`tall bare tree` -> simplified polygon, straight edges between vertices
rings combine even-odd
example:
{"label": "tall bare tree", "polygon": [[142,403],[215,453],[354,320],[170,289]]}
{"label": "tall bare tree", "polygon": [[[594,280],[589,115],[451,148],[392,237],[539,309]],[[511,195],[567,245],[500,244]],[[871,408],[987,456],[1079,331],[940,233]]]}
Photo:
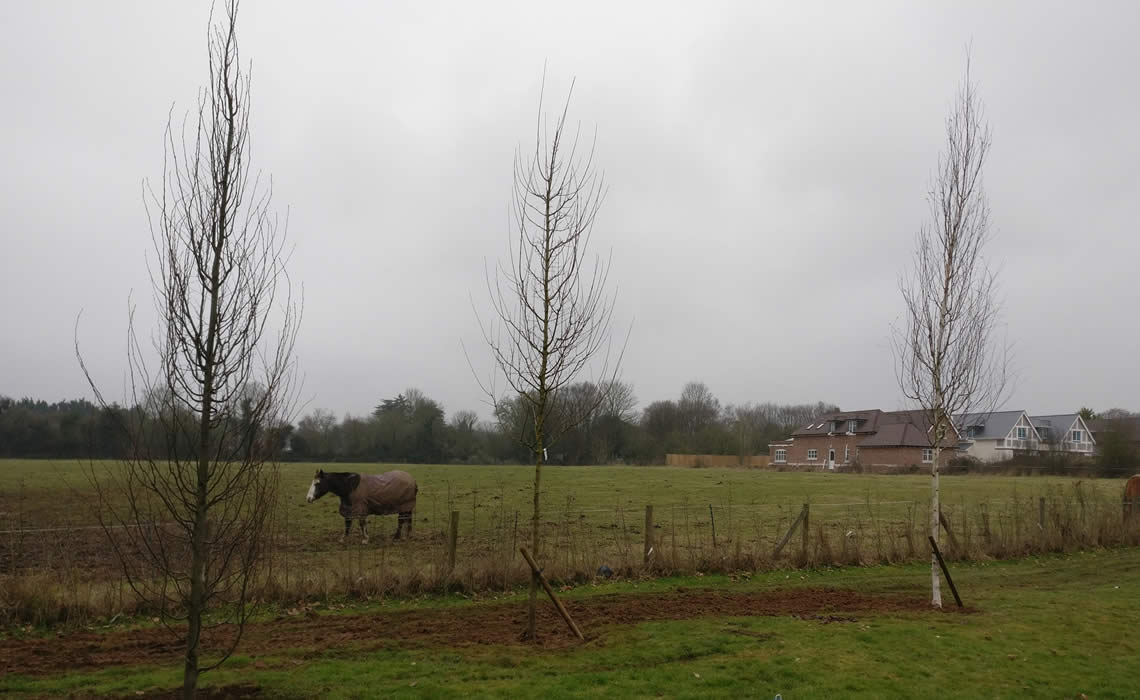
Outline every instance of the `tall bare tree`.
{"label": "tall bare tree", "polygon": [[[579,129],[568,130],[567,117],[573,84],[562,111],[552,126],[540,103],[534,152],[515,151],[512,209],[513,229],[507,263],[501,262],[486,276],[494,320],[480,323],[498,372],[527,412],[526,428],[517,438],[530,452],[535,463],[531,547],[537,560],[541,551],[541,476],[548,449],[601,405],[611,393],[620,365],[620,354],[611,362],[609,346],[614,299],[606,290],[610,263],[586,252],[605,192],[604,179],[593,167],[595,138],[583,143]],[[560,392],[597,359],[601,366],[593,368],[602,379],[592,401],[569,410],[556,410]],[[536,637],[535,618],[538,583],[536,574],[531,581],[526,638]],[[493,402],[500,402],[493,379],[481,384]]]}
{"label": "tall bare tree", "polygon": [[[987,265],[982,251],[990,237],[989,206],[981,177],[992,139],[967,59],[967,70],[945,123],[946,151],[941,154],[928,197],[930,221],[922,225],[916,239],[913,269],[899,281],[906,311],[901,326],[895,328],[893,343],[899,385],[905,397],[926,412],[932,449],[930,534],[939,541],[939,469],[941,449],[954,433],[954,417],[965,413],[991,410],[1002,401],[1007,383],[1008,352],[995,336],[999,317],[995,274]],[[940,581],[937,562],[932,552],[932,606],[941,607]]]}
{"label": "tall bare tree", "polygon": [[[248,168],[250,75],[240,66],[236,30],[238,0],[227,0],[222,18],[211,17],[208,35],[209,85],[199,96],[196,120],[184,119],[180,130],[168,121],[162,187],[157,191],[147,186],[146,202],[156,256],[149,266],[159,325],[153,339],[157,363],[138,340],[132,315],[128,356],[134,404],[147,406],[127,428],[133,450],[118,470],[89,472],[100,496],[100,517],[134,593],[161,612],[163,623],[185,641],[183,696],[194,697],[200,673],[222,664],[239,642],[275,502],[276,446],[264,438],[266,431],[283,423],[292,407],[294,367],[292,356],[300,309],[293,303],[285,271],[284,230],[270,210],[271,188]],[[238,634],[210,644],[221,653],[207,664],[202,659],[207,610],[214,619],[237,623]]]}

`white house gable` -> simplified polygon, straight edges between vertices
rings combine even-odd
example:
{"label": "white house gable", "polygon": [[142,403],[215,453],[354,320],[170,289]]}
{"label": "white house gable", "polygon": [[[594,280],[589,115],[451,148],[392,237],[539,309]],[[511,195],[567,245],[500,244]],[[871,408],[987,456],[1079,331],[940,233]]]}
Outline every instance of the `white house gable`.
{"label": "white house gable", "polygon": [[1037,449],[1040,437],[1027,415],[1023,412],[1004,438],[1002,447],[1009,449],[1032,450]]}

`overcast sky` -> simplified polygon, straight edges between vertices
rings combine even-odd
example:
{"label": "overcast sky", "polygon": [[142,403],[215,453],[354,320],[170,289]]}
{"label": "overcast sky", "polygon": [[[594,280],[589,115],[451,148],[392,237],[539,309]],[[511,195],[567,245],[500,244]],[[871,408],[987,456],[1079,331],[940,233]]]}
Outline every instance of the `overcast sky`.
{"label": "overcast sky", "polygon": [[[943,123],[972,41],[973,67],[994,133],[986,175],[994,232],[988,262],[1000,269],[1005,329],[1015,349],[1016,389],[1006,406],[1043,414],[1113,406],[1140,408],[1137,203],[1140,199],[1140,4],[1136,3],[600,3],[246,2],[237,27],[243,58],[253,62],[252,163],[273,178],[277,209],[288,212],[292,278],[304,284],[304,320],[296,348],[308,406],[360,414],[411,385],[455,410],[488,412],[459,345],[465,341],[478,367],[488,366],[472,305],[488,309],[483,266],[506,254],[513,151],[532,140],[544,61],[548,92],[558,102],[577,77],[570,118],[598,131],[597,161],[611,187],[592,239],[596,252],[612,256],[618,334],[633,324],[623,372],[642,403],[677,396],[686,380],[703,380],[723,403],[831,401],[849,409],[901,407],[889,347],[890,326],[902,309],[897,285],[926,212],[924,196],[944,138]],[[207,2],[3,2],[0,9],[0,394],[53,400],[88,395],[72,346],[75,318],[87,362],[112,398],[122,395],[128,296],[134,293],[144,333],[154,321],[145,261],[150,243],[141,182],[161,176],[164,122],[192,106],[206,77]]]}

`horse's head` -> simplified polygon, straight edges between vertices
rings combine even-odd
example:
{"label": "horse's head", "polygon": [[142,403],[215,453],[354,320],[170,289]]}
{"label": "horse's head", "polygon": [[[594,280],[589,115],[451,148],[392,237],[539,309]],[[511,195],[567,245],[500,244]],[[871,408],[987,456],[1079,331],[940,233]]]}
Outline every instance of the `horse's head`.
{"label": "horse's head", "polygon": [[311,484],[306,497],[307,502],[311,503],[322,496],[330,490],[330,485],[328,476],[322,470],[318,470]]}

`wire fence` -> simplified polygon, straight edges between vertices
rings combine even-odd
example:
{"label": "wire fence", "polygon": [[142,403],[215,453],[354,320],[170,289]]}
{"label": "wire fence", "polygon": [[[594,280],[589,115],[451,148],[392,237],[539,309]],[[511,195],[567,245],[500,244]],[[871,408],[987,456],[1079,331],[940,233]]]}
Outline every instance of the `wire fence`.
{"label": "wire fence", "polygon": [[[481,504],[448,499],[451,508],[419,504],[413,536],[395,542],[387,536],[394,519],[371,519],[369,543],[363,543],[357,528],[342,542],[343,530],[328,520],[290,517],[290,507],[282,506],[267,546],[258,596],[264,600],[335,599],[453,590],[474,592],[512,589],[527,582],[530,572],[519,555],[520,545],[533,548],[546,576],[559,585],[605,577],[649,577],[663,575],[867,565],[929,561],[932,514],[929,501],[908,500],[757,503],[700,503],[690,500],[605,507],[577,507],[571,498],[560,504],[545,504],[539,522],[540,542],[534,547],[532,513],[522,499]],[[1140,545],[1140,507],[1078,485],[1024,497],[943,503],[937,518],[942,551],[950,561],[1004,559],[1038,553]],[[128,605],[129,594],[103,526],[80,522],[52,526],[0,516],[0,621],[30,619],[50,611],[99,611]],[[173,523],[140,523],[160,534]],[[457,522],[453,538],[450,525],[453,514]]]}

